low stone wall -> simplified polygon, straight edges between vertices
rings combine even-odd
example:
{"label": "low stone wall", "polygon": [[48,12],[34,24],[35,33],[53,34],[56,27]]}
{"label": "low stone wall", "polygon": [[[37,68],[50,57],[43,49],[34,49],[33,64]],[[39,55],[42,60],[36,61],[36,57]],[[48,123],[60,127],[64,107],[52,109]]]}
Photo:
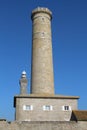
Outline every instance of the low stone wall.
{"label": "low stone wall", "polygon": [[43,121],[45,122],[26,122],[28,121],[24,122],[26,121],[20,122],[15,121],[10,123],[5,121],[0,121],[0,130],[87,130],[87,122],[81,122],[83,121],[77,122],[73,121],[67,122],[63,121],[59,122],[61,121],[56,121],[52,122],[54,121],[50,122],[51,121],[47,122]]}

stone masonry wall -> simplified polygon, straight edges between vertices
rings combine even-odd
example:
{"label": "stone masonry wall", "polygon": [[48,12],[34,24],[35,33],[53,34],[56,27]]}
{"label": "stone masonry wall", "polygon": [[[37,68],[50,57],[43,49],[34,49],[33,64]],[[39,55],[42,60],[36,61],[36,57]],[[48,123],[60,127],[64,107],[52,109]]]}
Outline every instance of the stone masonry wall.
{"label": "stone masonry wall", "polygon": [[0,130],[87,130],[87,122],[81,122],[83,121],[79,122],[77,122],[71,121],[73,122],[69,121],[71,122],[63,122],[65,121],[59,122],[61,121],[57,122],[59,121],[51,122],[19,122],[13,121],[15,122],[11,122],[10,124],[7,122],[0,122]]}
{"label": "stone masonry wall", "polygon": [[[69,121],[71,116],[72,110],[77,110],[77,99],[54,99],[46,98],[48,99],[44,98],[16,98],[16,120],[19,121]],[[23,106],[25,105],[31,105],[33,106],[33,110],[27,110],[29,111],[23,110]],[[49,105],[53,107],[51,111],[44,111],[43,108],[44,105]],[[62,110],[62,106],[66,106],[64,105],[71,106],[71,110],[67,111]]]}

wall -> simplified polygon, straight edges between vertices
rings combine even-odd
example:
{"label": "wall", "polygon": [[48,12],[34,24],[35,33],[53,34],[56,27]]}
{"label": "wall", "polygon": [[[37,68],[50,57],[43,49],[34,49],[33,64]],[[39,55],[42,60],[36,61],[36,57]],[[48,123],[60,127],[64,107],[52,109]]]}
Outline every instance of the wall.
{"label": "wall", "polygon": [[87,122],[73,122],[75,121],[69,122],[63,122],[65,121],[59,122],[61,121],[57,122],[58,121],[52,122],[18,122],[14,121],[16,122],[11,122],[11,124],[10,124],[6,122],[1,122],[0,120],[0,130],[87,130]]}
{"label": "wall", "polygon": [[[56,99],[44,98],[16,98],[16,120],[23,121],[69,121],[71,116],[72,110],[77,110],[77,99],[58,99],[54,98]],[[24,105],[31,105],[33,106],[33,110],[28,111],[24,111],[23,108]],[[43,108],[44,105],[51,105],[53,108],[53,110],[49,111],[44,111]],[[66,105],[71,106],[71,110],[69,111],[64,111],[62,110],[62,106],[63,106]]]}

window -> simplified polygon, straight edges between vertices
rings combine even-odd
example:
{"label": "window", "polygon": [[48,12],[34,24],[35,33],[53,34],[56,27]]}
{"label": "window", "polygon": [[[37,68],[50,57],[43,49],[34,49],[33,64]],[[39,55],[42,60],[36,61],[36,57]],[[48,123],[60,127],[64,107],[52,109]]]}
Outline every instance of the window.
{"label": "window", "polygon": [[65,111],[66,110],[69,110],[69,106],[64,106]]}
{"label": "window", "polygon": [[44,21],[44,18],[42,16],[42,21]]}
{"label": "window", "polygon": [[43,105],[43,110],[45,111],[49,111],[53,110],[53,107],[49,105],[45,105],[44,107]]}
{"label": "window", "polygon": [[24,105],[23,108],[23,110],[30,111],[28,110],[33,110],[33,106],[31,105]]}
{"label": "window", "polygon": [[43,23],[45,21],[45,17],[42,16],[41,19]]}
{"label": "window", "polygon": [[43,33],[42,31],[41,36],[44,37],[44,32]]}
{"label": "window", "polygon": [[71,106],[65,105],[67,106],[62,106],[62,110],[66,111],[70,111],[71,110]]}

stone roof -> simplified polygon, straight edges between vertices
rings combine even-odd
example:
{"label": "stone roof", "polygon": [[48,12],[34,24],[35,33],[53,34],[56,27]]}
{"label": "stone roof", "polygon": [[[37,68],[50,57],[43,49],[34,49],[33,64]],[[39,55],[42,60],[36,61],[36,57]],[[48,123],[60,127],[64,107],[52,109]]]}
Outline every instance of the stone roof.
{"label": "stone roof", "polygon": [[87,110],[73,110],[72,113],[71,120],[82,121],[87,121]]}
{"label": "stone roof", "polygon": [[29,97],[33,98],[31,97],[36,98],[53,98],[66,99],[79,99],[79,96],[72,96],[62,95],[50,94],[46,93],[48,94],[44,93],[42,94],[24,94],[16,95],[15,98],[17,97],[18,98],[29,98],[27,97],[31,98]]}

